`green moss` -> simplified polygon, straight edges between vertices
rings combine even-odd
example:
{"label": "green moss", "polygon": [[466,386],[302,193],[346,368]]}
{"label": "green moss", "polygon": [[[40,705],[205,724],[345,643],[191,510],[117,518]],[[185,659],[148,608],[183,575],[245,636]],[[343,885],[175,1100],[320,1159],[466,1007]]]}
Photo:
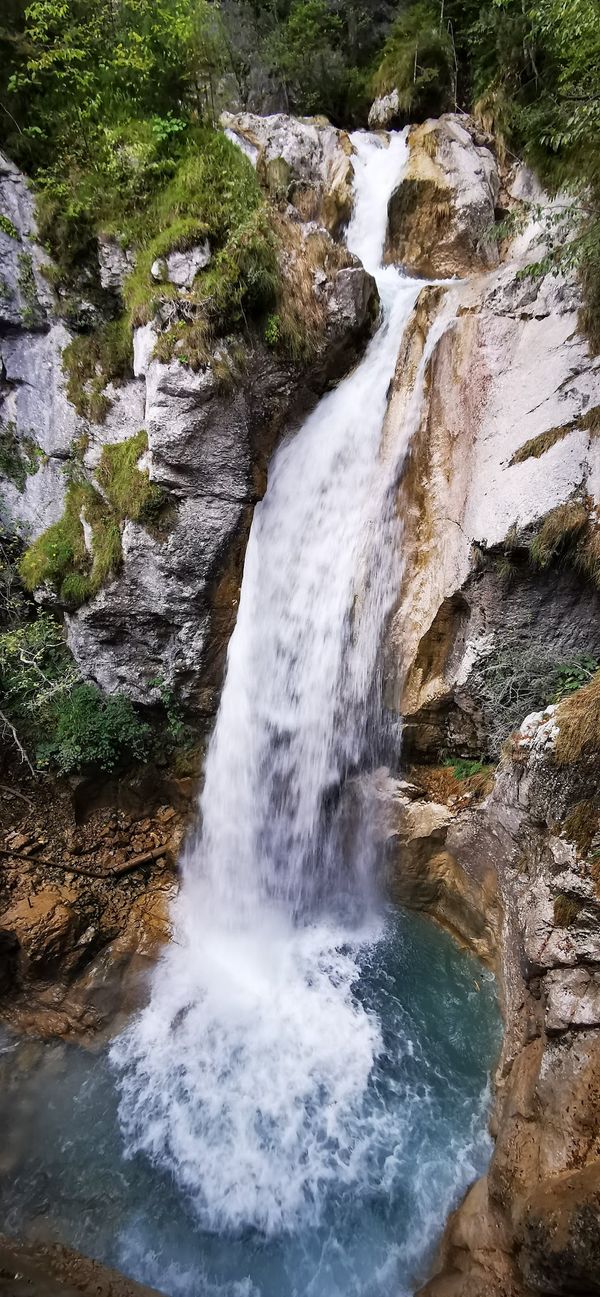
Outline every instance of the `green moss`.
{"label": "green moss", "polygon": [[[271,306],[278,284],[277,250],[262,191],[249,160],[223,134],[201,129],[181,159],[175,175],[146,212],[143,225],[129,231],[137,251],[137,266],[123,288],[130,325],[137,326],[152,318],[161,300],[179,298],[176,288],[167,282],[155,283],[150,273],[153,262],[208,238],[211,250],[211,262],[197,276],[186,297],[185,317],[175,322],[179,330],[163,346],[164,358],[170,358],[169,349],[201,322],[207,340],[224,335]],[[197,336],[185,350],[192,365],[200,353],[205,364],[205,347],[199,349]]]}
{"label": "green moss", "polygon": [[9,237],[15,240],[19,240],[19,235],[17,230],[12,221],[4,214],[0,213],[0,231]]}
{"label": "green moss", "polygon": [[97,479],[110,503],[120,518],[128,518],[140,522],[154,521],[165,503],[164,491],[155,483],[151,482],[147,471],[138,469],[138,461],[147,448],[148,442],[146,431],[142,430],[124,442],[113,445],[107,445],[103,449],[97,472]]}
{"label": "green moss", "polygon": [[21,252],[18,257],[18,272],[17,281],[22,304],[21,313],[23,325],[27,328],[38,328],[43,322],[44,314],[37,295],[32,256],[29,252]]}
{"label": "green moss", "polygon": [[31,436],[19,437],[14,422],[10,422],[0,428],[0,475],[12,483],[21,493],[25,488],[27,477],[36,474],[44,454]]}
{"label": "green moss", "polygon": [[[122,555],[119,521],[97,491],[88,483],[71,482],[67,488],[64,511],[60,520],[51,526],[25,551],[18,568],[25,587],[31,591],[46,583],[54,587],[62,601],[70,607],[78,606],[98,591],[107,578],[118,570]],[[86,549],[82,516],[92,529],[92,555]]]}
{"label": "green moss", "polygon": [[131,373],[132,355],[132,345],[130,331],[126,320],[109,321],[91,334],[76,336],[65,349],[62,358],[63,369],[67,378],[67,397],[81,416],[95,423],[103,423],[112,404],[105,391],[108,382],[118,385]]}

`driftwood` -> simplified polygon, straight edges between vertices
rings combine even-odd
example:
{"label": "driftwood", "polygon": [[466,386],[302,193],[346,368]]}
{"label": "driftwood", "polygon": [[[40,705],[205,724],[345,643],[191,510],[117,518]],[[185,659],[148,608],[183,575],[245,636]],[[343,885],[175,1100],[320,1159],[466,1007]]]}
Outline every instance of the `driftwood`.
{"label": "driftwood", "polygon": [[123,876],[137,869],[162,857],[166,857],[170,854],[166,846],[153,848],[130,859],[104,872],[99,872],[73,864],[54,861],[22,852],[0,847],[0,856],[19,859],[33,865],[38,865],[61,870],[65,873],[73,873],[99,880]]}

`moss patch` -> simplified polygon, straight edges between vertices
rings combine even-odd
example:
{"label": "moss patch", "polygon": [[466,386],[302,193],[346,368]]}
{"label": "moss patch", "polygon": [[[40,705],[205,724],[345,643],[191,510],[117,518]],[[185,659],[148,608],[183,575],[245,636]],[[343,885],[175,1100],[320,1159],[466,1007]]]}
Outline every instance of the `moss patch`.
{"label": "moss patch", "polygon": [[[96,593],[109,576],[117,572],[122,556],[119,521],[96,490],[88,483],[70,483],[66,492],[64,513],[58,522],[52,525],[25,551],[18,568],[25,588],[33,590],[46,583],[54,586],[64,604],[75,608]],[[82,517],[92,529],[92,554],[87,553]]]}
{"label": "moss patch", "polygon": [[19,437],[16,430],[16,426],[12,421],[5,425],[0,427],[0,476],[11,482],[20,492],[24,490],[28,476],[34,475],[37,471],[43,458],[43,453],[32,436]]}
{"label": "moss patch", "polygon": [[112,404],[105,391],[109,381],[118,386],[131,372],[132,358],[131,333],[125,320],[107,322],[92,334],[76,336],[64,350],[62,358],[63,369],[67,377],[66,395],[81,416],[95,423],[103,423]]}
{"label": "moss patch", "polygon": [[140,522],[154,522],[165,503],[165,495],[160,486],[150,481],[148,471],[138,469],[138,461],[148,447],[147,433],[142,430],[126,441],[113,445],[104,446],[96,475],[99,483],[113,508],[121,519],[127,518]]}
{"label": "moss patch", "polygon": [[44,313],[38,298],[33,266],[32,255],[28,252],[23,252],[18,255],[18,270],[17,281],[22,304],[21,309],[21,316],[24,327],[34,329],[40,327],[44,320]]}

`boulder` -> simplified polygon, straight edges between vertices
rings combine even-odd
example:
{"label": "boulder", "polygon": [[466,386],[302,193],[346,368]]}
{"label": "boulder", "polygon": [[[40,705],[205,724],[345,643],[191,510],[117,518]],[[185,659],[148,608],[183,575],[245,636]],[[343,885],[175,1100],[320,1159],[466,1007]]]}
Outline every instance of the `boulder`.
{"label": "boulder", "polygon": [[399,123],[399,99],[398,90],[394,88],[390,93],[379,97],[374,101],[369,112],[368,119],[369,129],[373,131],[391,129]]}
{"label": "boulder", "polygon": [[264,117],[251,113],[223,113],[220,121],[228,136],[242,148],[276,197],[287,197],[303,220],[316,220],[335,235],[348,220],[352,211],[353,171],[351,160],[352,145],[346,132],[336,129],[324,118],[295,119],[281,113]]}
{"label": "boulder", "polygon": [[131,249],[124,248],[119,240],[115,237],[100,233],[98,237],[98,255],[100,282],[102,287],[118,293],[122,291],[124,281],[134,268],[135,264],[135,256]]}
{"label": "boulder", "polygon": [[186,250],[170,252],[166,257],[155,260],[151,268],[151,275],[158,282],[167,281],[182,289],[190,289],[198,272],[209,264],[211,257],[210,245],[207,239],[201,243]]}
{"label": "boulder", "polygon": [[481,136],[455,114],[448,114],[411,129],[409,136],[409,159],[400,184],[390,199],[386,261],[401,265],[409,271],[425,277],[461,277],[497,266],[499,258],[497,246],[492,234],[499,183],[496,161],[489,147],[480,142]]}

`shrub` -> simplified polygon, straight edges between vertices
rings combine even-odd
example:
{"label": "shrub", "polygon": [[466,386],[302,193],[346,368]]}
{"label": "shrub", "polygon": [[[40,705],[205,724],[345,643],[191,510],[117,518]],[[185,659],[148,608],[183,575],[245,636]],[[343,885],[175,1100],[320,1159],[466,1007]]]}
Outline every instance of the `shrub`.
{"label": "shrub", "polygon": [[96,769],[107,772],[136,761],[144,761],[150,753],[151,728],[141,719],[132,702],[123,695],[105,696],[95,685],[79,683],[55,703],[53,732],[50,738],[37,747],[37,759],[40,766],[50,766],[62,774],[69,774],[76,770]]}
{"label": "shrub", "polygon": [[407,120],[422,120],[428,116],[436,116],[451,107],[453,80],[453,45],[447,30],[441,25],[439,9],[425,0],[418,0],[411,7],[403,11],[396,21],[384,45],[381,60],[373,78],[373,90],[378,95],[384,95],[396,88],[398,92],[400,110]]}

